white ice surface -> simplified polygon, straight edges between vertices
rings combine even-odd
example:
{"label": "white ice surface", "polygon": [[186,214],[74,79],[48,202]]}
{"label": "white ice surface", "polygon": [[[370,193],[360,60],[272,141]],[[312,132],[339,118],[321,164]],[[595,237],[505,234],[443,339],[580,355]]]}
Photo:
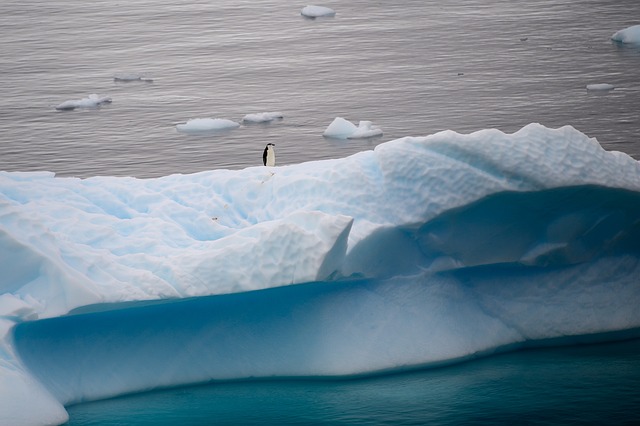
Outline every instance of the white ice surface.
{"label": "white ice surface", "polygon": [[627,28],[618,31],[612,35],[611,39],[619,42],[631,44],[640,44],[640,25],[634,25]]}
{"label": "white ice surface", "polygon": [[587,90],[596,91],[607,91],[612,90],[616,87],[614,85],[606,83],[598,83],[594,84],[590,84],[586,86]]}
{"label": "white ice surface", "polygon": [[341,117],[336,117],[332,122],[325,130],[322,136],[339,139],[351,139],[372,137],[379,136],[383,134],[382,130],[376,126],[375,127],[371,121],[360,121],[358,126],[347,120]]}
{"label": "white ice surface", "polygon": [[374,126],[371,121],[360,121],[358,127],[355,132],[348,136],[349,139],[364,138],[379,136],[383,134],[382,130],[378,127]]}
{"label": "white ice surface", "polygon": [[[175,282],[175,269],[184,265],[186,257],[211,256],[216,247],[233,247],[235,238],[258,246],[284,228],[277,241],[286,240],[286,232],[297,239],[312,238],[321,250],[301,255],[314,257],[313,268],[295,272],[309,278],[317,274],[318,259],[342,240],[341,233],[348,225],[345,216],[354,220],[348,239],[350,248],[380,227],[423,223],[443,212],[500,191],[528,191],[563,186],[593,184],[636,190],[640,189],[640,165],[623,153],[604,151],[598,143],[568,126],[554,130],[531,124],[511,136],[491,129],[464,136],[448,130],[428,137],[409,137],[377,145],[374,151],[365,151],[343,159],[311,162],[272,169],[253,167],[238,171],[218,170],[188,175],[173,175],[155,179],[96,177],[87,179],[57,178],[51,173],[0,172],[0,246],[3,250],[0,265],[5,272],[0,278],[2,296],[21,299],[40,317],[56,316],[87,303],[161,298],[226,292],[216,286],[197,289]],[[307,234],[302,225],[301,215],[320,231]],[[289,262],[301,264],[293,247]],[[260,263],[251,265],[251,271],[263,274]],[[245,269],[245,263],[240,260],[229,269]],[[280,284],[290,284],[292,280],[283,276]],[[280,270],[288,265],[278,262]]]}
{"label": "white ice surface", "polygon": [[180,132],[187,133],[193,133],[215,131],[228,130],[236,128],[240,126],[240,124],[232,120],[219,118],[197,118],[188,120],[186,123],[176,125],[176,129]]}
{"label": "white ice surface", "polygon": [[264,112],[262,113],[258,113],[248,114],[243,117],[243,122],[260,123],[266,122],[270,122],[277,119],[281,119],[285,116],[279,112]]}
{"label": "white ice surface", "polygon": [[55,107],[58,110],[72,110],[78,108],[94,108],[107,103],[111,103],[112,99],[107,96],[100,96],[96,94],[92,94],[85,98],[78,100],[69,100],[62,103]]}
{"label": "white ice surface", "polygon": [[327,7],[322,6],[308,5],[301,10],[302,15],[310,18],[325,17],[335,16],[336,12],[332,9]]}

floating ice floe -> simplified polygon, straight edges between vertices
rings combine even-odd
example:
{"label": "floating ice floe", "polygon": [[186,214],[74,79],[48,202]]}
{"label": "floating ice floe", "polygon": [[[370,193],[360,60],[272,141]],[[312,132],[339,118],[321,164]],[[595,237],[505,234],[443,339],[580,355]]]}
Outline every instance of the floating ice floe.
{"label": "floating ice floe", "polygon": [[322,6],[308,5],[301,10],[301,14],[306,17],[312,18],[323,17],[328,17],[335,16],[336,12],[332,9],[327,7]]}
{"label": "floating ice floe", "polygon": [[614,89],[616,87],[611,84],[605,83],[600,83],[596,84],[590,84],[586,86],[587,90],[594,91],[609,91]]}
{"label": "floating ice floe", "polygon": [[611,39],[618,42],[632,44],[640,44],[640,25],[634,25],[616,32],[612,35]]}
{"label": "floating ice floe", "polygon": [[347,120],[341,117],[336,117],[323,133],[323,136],[340,139],[348,139],[365,138],[383,135],[383,132],[380,128],[373,125],[371,121],[360,121],[358,126]]}
{"label": "floating ice floe", "polygon": [[153,82],[152,78],[145,77],[139,74],[131,73],[129,74],[117,74],[113,76],[114,81],[119,82],[131,82],[136,81],[149,82]]}
{"label": "floating ice floe", "polygon": [[111,103],[112,101],[111,97],[105,96],[99,96],[96,94],[91,94],[86,98],[78,100],[69,100],[62,103],[56,106],[56,110],[72,110],[78,108],[94,108],[107,103]]}
{"label": "floating ice floe", "polygon": [[188,120],[186,123],[176,125],[176,129],[180,132],[187,133],[211,132],[214,131],[230,130],[240,126],[240,124],[234,121],[228,119],[214,118],[197,118]]}
{"label": "floating ice floe", "polygon": [[279,112],[264,112],[262,113],[247,114],[243,119],[243,122],[258,123],[270,122],[277,119],[281,119],[285,116]]}

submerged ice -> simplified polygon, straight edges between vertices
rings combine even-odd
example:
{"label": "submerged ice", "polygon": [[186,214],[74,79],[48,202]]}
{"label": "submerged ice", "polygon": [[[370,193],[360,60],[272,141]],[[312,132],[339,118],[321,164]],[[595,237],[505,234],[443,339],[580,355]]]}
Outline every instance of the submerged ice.
{"label": "submerged ice", "polygon": [[592,339],[637,332],[640,326],[640,163],[622,153],[604,151],[598,143],[570,127],[551,129],[532,124],[511,135],[488,129],[465,136],[449,131],[425,137],[406,137],[346,158],[272,168],[254,167],[238,171],[220,170],[150,179],[99,177],[85,179],[57,178],[51,173],[0,173],[0,269],[0,369],[0,419],[13,424],[61,423],[67,418],[63,405],[167,386],[251,377],[348,376],[444,364],[507,348],[554,339]]}

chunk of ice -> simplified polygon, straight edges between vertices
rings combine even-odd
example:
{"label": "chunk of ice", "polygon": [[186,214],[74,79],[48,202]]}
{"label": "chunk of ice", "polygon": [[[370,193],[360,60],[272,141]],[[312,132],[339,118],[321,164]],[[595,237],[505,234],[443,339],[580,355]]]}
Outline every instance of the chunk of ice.
{"label": "chunk of ice", "polygon": [[188,120],[186,123],[176,125],[177,130],[180,132],[189,133],[193,133],[215,131],[228,130],[236,128],[240,126],[240,124],[234,121],[228,119],[214,118],[196,118]]}
{"label": "chunk of ice", "polygon": [[268,122],[278,119],[282,119],[284,117],[282,113],[278,112],[264,112],[262,113],[247,114],[243,119],[243,122],[259,123]]}
{"label": "chunk of ice", "polygon": [[85,98],[78,100],[69,100],[62,103],[56,106],[56,110],[72,110],[78,108],[94,108],[107,103],[111,103],[112,99],[107,96],[99,96],[96,94],[92,94]]}
{"label": "chunk of ice", "polygon": [[615,88],[612,84],[604,83],[601,83],[597,84],[590,84],[586,86],[587,90],[594,91],[607,91],[612,90]]}
{"label": "chunk of ice", "polygon": [[332,9],[327,7],[322,6],[308,5],[301,10],[301,14],[306,17],[312,18],[323,17],[328,17],[335,16],[336,12]]}
{"label": "chunk of ice", "polygon": [[336,117],[323,133],[324,136],[333,138],[342,139],[369,138],[370,137],[379,136],[383,134],[381,129],[373,125],[371,121],[360,121],[357,127],[351,122],[341,117]]}
{"label": "chunk of ice", "polygon": [[153,79],[146,77],[143,76],[139,74],[131,73],[128,73],[124,74],[117,74],[113,76],[114,81],[119,82],[129,82],[138,81],[149,82],[153,82]]}
{"label": "chunk of ice", "polygon": [[632,44],[640,44],[640,25],[635,25],[618,31],[612,35],[611,39],[618,42]]}

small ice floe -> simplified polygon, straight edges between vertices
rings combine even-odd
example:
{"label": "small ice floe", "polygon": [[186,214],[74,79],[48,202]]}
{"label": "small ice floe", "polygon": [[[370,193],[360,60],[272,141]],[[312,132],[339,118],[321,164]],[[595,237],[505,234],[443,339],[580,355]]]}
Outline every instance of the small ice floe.
{"label": "small ice floe", "polygon": [[211,132],[229,130],[239,127],[241,125],[234,121],[228,119],[212,118],[197,118],[188,120],[186,123],[176,125],[176,129],[180,132],[187,133],[192,133]]}
{"label": "small ice floe", "polygon": [[322,6],[308,5],[301,10],[301,15],[309,18],[326,17],[330,17],[335,16],[336,12],[332,9],[327,7]]}
{"label": "small ice floe", "polygon": [[245,115],[242,121],[250,123],[264,123],[273,121],[277,119],[281,119],[285,116],[279,112],[264,112],[260,113],[249,114]]}
{"label": "small ice floe", "polygon": [[77,108],[95,108],[103,104],[109,103],[113,102],[112,101],[111,97],[104,96],[100,96],[96,94],[91,94],[86,98],[78,100],[69,100],[62,103],[55,107],[57,111],[58,110],[73,110]]}
{"label": "small ice floe", "polygon": [[368,138],[369,137],[379,136],[383,134],[382,130],[378,127],[374,126],[371,121],[360,121],[358,126],[355,126],[352,122],[340,117],[336,117],[323,133],[323,136],[332,138],[343,139]]}
{"label": "small ice floe", "polygon": [[633,44],[640,44],[640,25],[634,25],[616,32],[611,37],[612,40],[622,43]]}
{"label": "small ice floe", "polygon": [[600,83],[596,84],[590,84],[586,86],[587,90],[592,91],[609,91],[614,89],[615,88],[612,84],[604,83]]}
{"label": "small ice floe", "polygon": [[136,81],[149,82],[153,82],[153,79],[151,78],[146,77],[142,75],[133,73],[127,73],[125,74],[116,74],[113,78],[115,82],[132,82]]}

